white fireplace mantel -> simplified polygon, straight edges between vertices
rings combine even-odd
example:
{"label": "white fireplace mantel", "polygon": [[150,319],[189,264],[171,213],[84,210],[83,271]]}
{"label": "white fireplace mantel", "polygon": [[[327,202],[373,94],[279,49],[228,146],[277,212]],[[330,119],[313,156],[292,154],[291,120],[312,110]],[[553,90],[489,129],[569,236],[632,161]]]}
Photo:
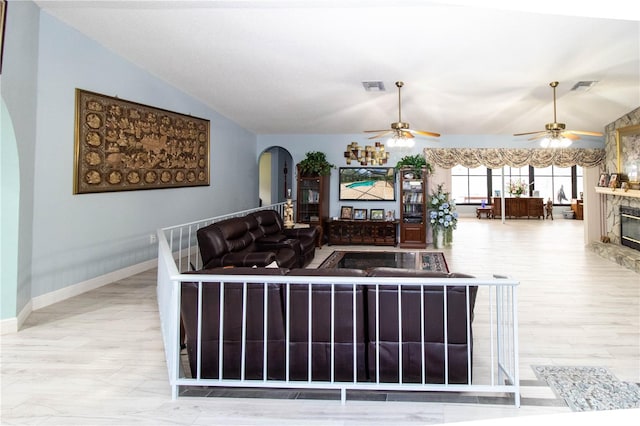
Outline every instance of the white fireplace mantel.
{"label": "white fireplace mantel", "polygon": [[597,193],[615,196],[633,198],[640,198],[640,190],[636,190],[630,189],[626,190],[626,191],[620,188],[615,189],[603,187],[596,187],[595,190]]}

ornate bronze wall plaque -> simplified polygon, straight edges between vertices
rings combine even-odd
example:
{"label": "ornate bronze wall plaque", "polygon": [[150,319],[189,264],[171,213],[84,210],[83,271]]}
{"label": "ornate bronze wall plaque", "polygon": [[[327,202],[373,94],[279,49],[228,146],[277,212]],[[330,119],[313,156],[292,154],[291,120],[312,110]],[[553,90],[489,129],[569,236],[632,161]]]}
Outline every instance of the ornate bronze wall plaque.
{"label": "ornate bronze wall plaque", "polygon": [[87,91],[76,88],[75,158],[74,163],[74,194],[147,189],[154,189],[209,185],[209,159],[210,121]]}

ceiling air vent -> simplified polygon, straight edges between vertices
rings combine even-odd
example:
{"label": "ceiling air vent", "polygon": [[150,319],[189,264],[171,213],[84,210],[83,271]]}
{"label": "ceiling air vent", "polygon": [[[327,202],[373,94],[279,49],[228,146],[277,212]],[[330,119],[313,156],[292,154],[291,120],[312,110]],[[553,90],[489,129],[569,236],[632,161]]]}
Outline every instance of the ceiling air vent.
{"label": "ceiling air vent", "polygon": [[582,92],[587,91],[595,85],[598,81],[578,81],[571,89],[571,91],[578,91]]}
{"label": "ceiling air vent", "polygon": [[363,84],[365,90],[369,92],[378,92],[385,91],[384,83],[381,81],[366,81],[361,83]]}

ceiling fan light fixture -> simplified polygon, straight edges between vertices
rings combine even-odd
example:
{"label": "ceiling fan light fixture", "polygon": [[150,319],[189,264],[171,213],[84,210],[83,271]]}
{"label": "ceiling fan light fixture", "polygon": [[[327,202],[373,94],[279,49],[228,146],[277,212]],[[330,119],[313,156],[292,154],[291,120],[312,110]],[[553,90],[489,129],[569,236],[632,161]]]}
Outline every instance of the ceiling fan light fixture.
{"label": "ceiling fan light fixture", "polygon": [[569,147],[572,143],[570,139],[560,136],[555,136],[551,137],[545,137],[540,140],[540,144],[541,148],[565,148]]}
{"label": "ceiling fan light fixture", "polygon": [[399,134],[395,134],[390,138],[389,138],[387,142],[387,146],[390,147],[402,149],[405,149],[414,147],[415,143],[414,139],[405,137],[404,135]]}

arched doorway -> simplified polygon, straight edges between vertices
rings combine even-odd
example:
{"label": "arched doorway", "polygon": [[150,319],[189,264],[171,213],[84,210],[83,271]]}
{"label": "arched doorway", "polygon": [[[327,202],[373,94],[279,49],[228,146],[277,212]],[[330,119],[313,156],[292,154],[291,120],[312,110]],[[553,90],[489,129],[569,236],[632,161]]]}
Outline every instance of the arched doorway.
{"label": "arched doorway", "polygon": [[287,197],[287,190],[292,188],[294,168],[292,156],[286,149],[278,146],[266,148],[261,154],[258,161],[259,165],[259,191],[260,205],[269,205],[285,201]]}

